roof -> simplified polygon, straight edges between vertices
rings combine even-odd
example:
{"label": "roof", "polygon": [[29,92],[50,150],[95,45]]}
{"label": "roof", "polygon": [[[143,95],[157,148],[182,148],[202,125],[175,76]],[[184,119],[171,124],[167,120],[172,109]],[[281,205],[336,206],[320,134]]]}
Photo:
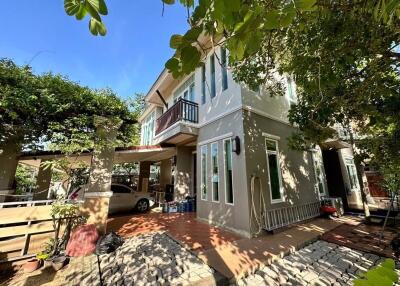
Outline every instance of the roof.
{"label": "roof", "polygon": [[[151,146],[139,146],[117,147],[115,148],[114,163],[116,164],[130,162],[135,162],[148,161],[155,162],[170,158],[176,154],[176,147],[163,147],[159,145],[153,145]],[[78,167],[83,163],[89,166],[92,158],[93,150],[89,150],[81,153],[72,154],[67,156],[60,151],[48,151],[24,152],[19,158],[19,162],[35,167],[39,167],[41,160],[52,160],[66,157],[71,163]]]}

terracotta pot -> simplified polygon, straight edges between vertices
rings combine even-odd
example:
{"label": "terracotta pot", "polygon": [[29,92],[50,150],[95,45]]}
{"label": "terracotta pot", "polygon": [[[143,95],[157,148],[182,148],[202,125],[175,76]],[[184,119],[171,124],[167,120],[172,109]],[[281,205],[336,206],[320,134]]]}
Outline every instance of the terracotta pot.
{"label": "terracotta pot", "polygon": [[40,268],[41,266],[41,260],[35,259],[29,259],[23,266],[24,272],[25,272],[29,273],[34,271]]}
{"label": "terracotta pot", "polygon": [[52,266],[55,271],[57,271],[61,269],[66,265],[68,264],[69,260],[69,258],[65,256],[58,256],[52,259]]}

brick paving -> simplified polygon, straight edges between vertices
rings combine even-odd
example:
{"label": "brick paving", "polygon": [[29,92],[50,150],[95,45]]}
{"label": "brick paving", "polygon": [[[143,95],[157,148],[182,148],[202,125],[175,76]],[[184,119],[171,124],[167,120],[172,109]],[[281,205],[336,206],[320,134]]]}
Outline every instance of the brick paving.
{"label": "brick paving", "polygon": [[399,232],[399,230],[391,227],[386,227],[384,233],[382,240],[380,239],[382,228],[382,226],[361,224],[357,226],[346,224],[340,226],[322,236],[323,240],[354,249],[377,254],[382,256],[394,258],[394,253],[391,248],[390,244],[393,239]]}
{"label": "brick paving", "polygon": [[287,229],[275,234],[266,234],[257,238],[243,239],[221,245],[209,250],[199,252],[199,257],[206,263],[230,280],[236,280],[253,272],[260,267],[282,257],[295,250],[302,248],[305,244],[316,240],[323,234],[345,223],[357,225],[359,222],[350,217],[344,217],[340,219],[331,220],[320,218],[297,224]]}
{"label": "brick paving", "polygon": [[350,248],[319,240],[267,266],[261,268],[253,274],[246,277],[231,285],[245,286],[243,285],[256,286],[300,285],[329,286],[352,285],[352,280],[356,278],[370,268],[380,263],[385,259],[377,255],[356,250]]}
{"label": "brick paving", "polygon": [[110,218],[107,225],[107,231],[113,230],[123,237],[131,237],[140,234],[144,234],[159,231],[165,231],[174,238],[182,242],[194,251],[198,251],[210,249],[221,245],[241,239],[242,237],[229,231],[201,222],[196,219],[196,213],[151,213],[139,215],[121,216]]}

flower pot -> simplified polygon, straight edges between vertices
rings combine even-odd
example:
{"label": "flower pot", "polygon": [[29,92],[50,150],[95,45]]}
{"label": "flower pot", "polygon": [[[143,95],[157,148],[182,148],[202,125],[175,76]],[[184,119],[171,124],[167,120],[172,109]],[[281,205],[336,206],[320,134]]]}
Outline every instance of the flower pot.
{"label": "flower pot", "polygon": [[37,259],[29,259],[23,266],[24,272],[29,273],[34,271],[40,268],[41,266],[41,261]]}
{"label": "flower pot", "polygon": [[69,260],[69,258],[65,256],[58,256],[52,259],[52,266],[55,271],[57,271],[61,269],[66,265],[68,264]]}

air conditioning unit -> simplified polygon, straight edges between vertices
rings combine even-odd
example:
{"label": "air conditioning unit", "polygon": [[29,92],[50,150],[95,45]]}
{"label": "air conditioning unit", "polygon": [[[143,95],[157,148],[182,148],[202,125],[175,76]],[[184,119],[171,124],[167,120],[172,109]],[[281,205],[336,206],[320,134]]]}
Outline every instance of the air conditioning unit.
{"label": "air conditioning unit", "polygon": [[321,202],[321,205],[324,206],[331,206],[335,208],[338,216],[342,216],[344,214],[344,210],[342,198],[338,197],[324,197]]}

